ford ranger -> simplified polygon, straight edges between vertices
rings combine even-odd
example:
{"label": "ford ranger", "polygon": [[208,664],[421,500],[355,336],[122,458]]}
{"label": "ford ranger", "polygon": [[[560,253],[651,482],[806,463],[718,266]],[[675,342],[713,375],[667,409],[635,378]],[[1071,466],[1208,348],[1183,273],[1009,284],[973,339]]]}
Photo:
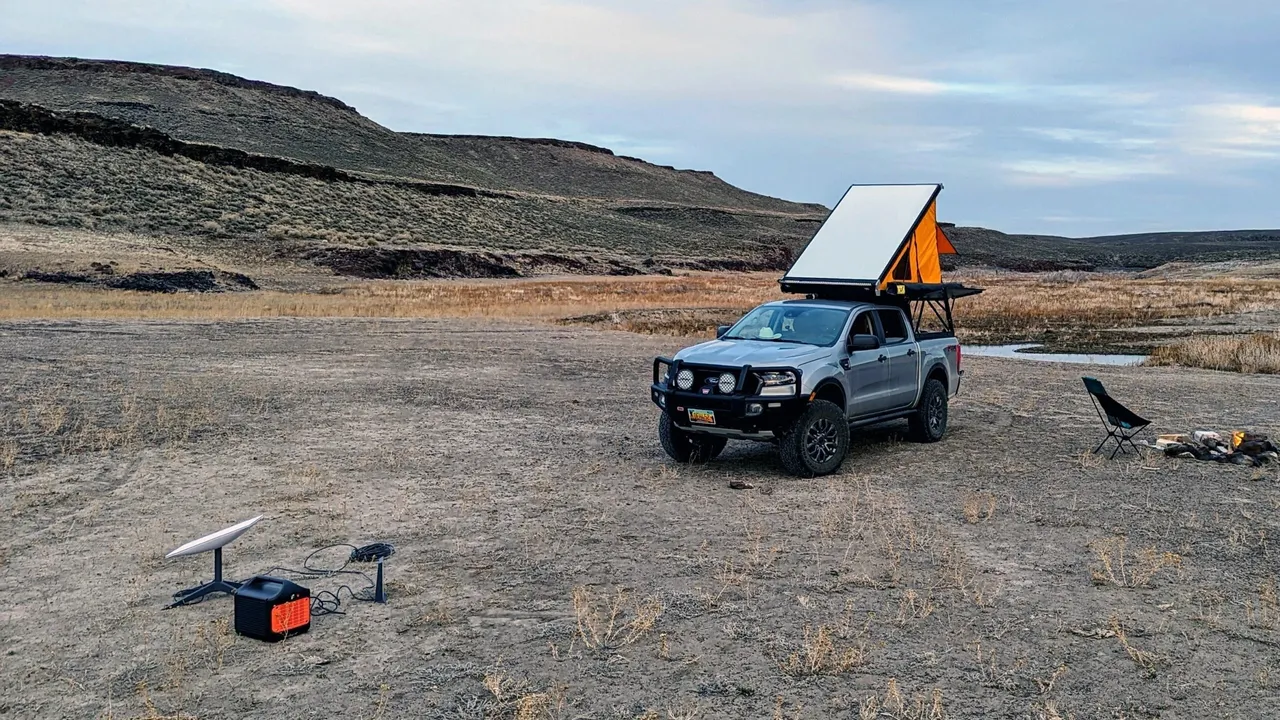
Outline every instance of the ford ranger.
{"label": "ford ranger", "polygon": [[655,358],[651,398],[662,410],[657,431],[664,451],[677,462],[705,462],[714,459],[731,439],[776,442],[786,471],[801,476],[816,476],[836,472],[847,454],[851,429],[906,418],[913,440],[936,443],[947,430],[948,399],[957,393],[961,378],[961,346],[951,331],[917,335],[905,303],[877,303],[846,300],[798,299],[772,302],[757,307],[732,326],[722,326],[714,340],[683,349],[672,358]]}

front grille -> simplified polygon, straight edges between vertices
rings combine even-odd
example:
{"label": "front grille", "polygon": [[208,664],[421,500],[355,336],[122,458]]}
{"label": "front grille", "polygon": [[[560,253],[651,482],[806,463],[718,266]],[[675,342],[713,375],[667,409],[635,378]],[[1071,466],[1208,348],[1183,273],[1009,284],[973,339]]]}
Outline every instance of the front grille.
{"label": "front grille", "polygon": [[[693,371],[694,375],[694,384],[689,392],[701,395],[704,388],[710,388],[709,395],[726,395],[721,393],[718,387],[719,379],[725,372],[729,372],[737,377],[737,372],[733,370],[710,368],[702,368],[691,366],[683,366]],[[729,394],[734,394],[732,390]]]}

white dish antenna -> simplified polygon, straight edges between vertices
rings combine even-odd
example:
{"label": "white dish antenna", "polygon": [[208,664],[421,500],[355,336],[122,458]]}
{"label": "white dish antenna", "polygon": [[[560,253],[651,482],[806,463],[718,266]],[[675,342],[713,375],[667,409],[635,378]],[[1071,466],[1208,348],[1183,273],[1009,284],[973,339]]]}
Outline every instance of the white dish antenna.
{"label": "white dish antenna", "polygon": [[185,544],[167,554],[165,559],[197,554],[221,548],[236,539],[260,520],[264,516],[260,515],[255,517]]}
{"label": "white dish antenna", "polygon": [[213,593],[233,594],[243,583],[223,579],[222,548],[236,539],[260,520],[264,516],[260,515],[185,544],[167,554],[165,559],[197,554],[212,551],[214,555],[214,580],[206,583],[174,593],[172,603],[166,607],[192,604]]}

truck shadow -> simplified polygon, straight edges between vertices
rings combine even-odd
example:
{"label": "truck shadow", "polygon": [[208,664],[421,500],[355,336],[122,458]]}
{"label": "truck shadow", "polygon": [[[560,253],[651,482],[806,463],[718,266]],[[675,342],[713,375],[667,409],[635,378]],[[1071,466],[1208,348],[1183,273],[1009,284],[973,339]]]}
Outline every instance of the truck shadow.
{"label": "truck shadow", "polygon": [[[735,472],[777,475],[787,475],[780,462],[776,444],[760,442],[731,442],[713,464],[721,470]],[[909,442],[906,422],[896,421],[880,425],[856,429],[851,434],[847,461],[855,457],[866,458],[889,452],[896,444]]]}

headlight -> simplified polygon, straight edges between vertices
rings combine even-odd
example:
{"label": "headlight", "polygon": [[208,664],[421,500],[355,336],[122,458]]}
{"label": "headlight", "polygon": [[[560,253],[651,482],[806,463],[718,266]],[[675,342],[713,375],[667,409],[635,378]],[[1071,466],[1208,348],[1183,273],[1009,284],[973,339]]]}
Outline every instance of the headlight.
{"label": "headlight", "polygon": [[737,377],[731,373],[726,372],[721,375],[718,380],[718,389],[723,394],[731,394],[737,385]]}
{"label": "headlight", "polygon": [[795,395],[797,391],[795,374],[790,372],[765,372],[757,375],[761,382],[760,396],[779,397],[789,397]]}
{"label": "headlight", "polygon": [[684,369],[679,372],[676,378],[676,383],[679,389],[684,390],[688,390],[692,387],[694,380],[694,375],[692,371],[687,369]]}

